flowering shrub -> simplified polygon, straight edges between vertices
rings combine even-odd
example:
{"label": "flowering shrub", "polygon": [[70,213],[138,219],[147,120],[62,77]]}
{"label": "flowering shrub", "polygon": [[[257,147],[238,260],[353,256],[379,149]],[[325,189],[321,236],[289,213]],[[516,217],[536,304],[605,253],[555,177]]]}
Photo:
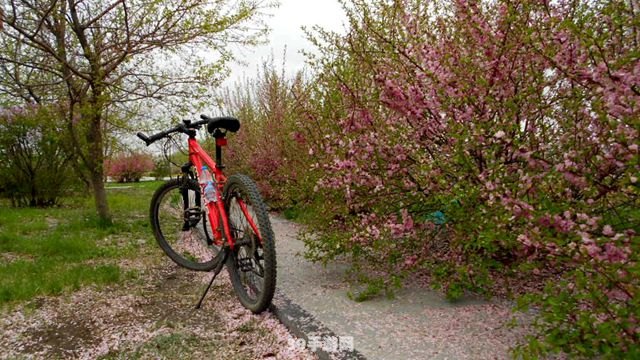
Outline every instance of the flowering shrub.
{"label": "flowering shrub", "polygon": [[322,174],[317,192],[327,199],[315,228],[321,235],[307,241],[311,257],[326,259],[349,252],[355,260],[385,271],[389,285],[411,271],[427,270],[453,299],[468,291],[487,293],[527,293],[522,302],[539,308],[538,333],[519,353],[524,356],[560,351],[576,355],[617,357],[638,354],[640,335],[638,236],[640,215],[638,197],[640,92],[639,21],[637,4],[619,1],[514,1],[481,2],[458,0],[449,4],[353,0],[347,9],[351,30],[346,36],[324,33],[316,41],[323,55],[313,61],[318,71],[316,98],[309,101],[307,129],[319,125],[328,136],[308,142],[318,161],[314,169]]}
{"label": "flowering shrub", "polygon": [[0,109],[0,178],[0,195],[10,199],[13,206],[52,206],[57,204],[62,196],[69,193],[79,182],[72,166],[74,157],[69,150],[69,140],[63,133],[62,117],[58,109],[54,106],[46,107],[33,104],[22,106],[16,106]]}
{"label": "flowering shrub", "polygon": [[114,178],[119,182],[138,182],[144,174],[153,171],[155,167],[153,160],[149,155],[135,153],[128,155],[122,155],[106,161],[105,166],[107,176]]}
{"label": "flowering shrub", "polygon": [[302,85],[301,78],[288,79],[284,72],[278,72],[272,60],[263,64],[262,70],[257,72],[257,78],[227,90],[222,95],[226,113],[238,117],[242,123],[242,130],[233,136],[225,153],[225,164],[229,166],[229,173],[244,173],[251,176],[257,183],[261,192],[272,208],[281,208],[303,202],[313,192],[304,190],[310,182],[306,178],[308,165],[311,161],[307,153],[306,136],[296,129],[299,114],[298,101],[295,94]]}

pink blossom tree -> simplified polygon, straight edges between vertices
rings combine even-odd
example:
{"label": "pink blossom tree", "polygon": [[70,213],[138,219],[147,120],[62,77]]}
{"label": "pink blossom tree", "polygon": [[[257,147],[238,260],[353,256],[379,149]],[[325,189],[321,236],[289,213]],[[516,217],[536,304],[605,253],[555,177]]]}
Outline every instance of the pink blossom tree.
{"label": "pink blossom tree", "polygon": [[119,155],[112,159],[107,160],[105,166],[107,175],[115,179],[119,182],[138,182],[144,174],[154,171],[155,165],[150,155],[138,153],[133,153],[126,155]]}
{"label": "pink blossom tree", "polygon": [[303,181],[310,160],[306,154],[305,136],[296,127],[297,120],[301,114],[296,96],[303,83],[300,77],[289,77],[283,69],[279,71],[273,59],[265,62],[255,78],[227,89],[222,94],[225,113],[234,114],[243,121],[243,129],[230,140],[225,157],[230,172],[239,172],[248,174],[257,182],[261,192],[273,208],[281,208],[287,205],[292,206],[299,202],[304,202],[310,191],[304,191]]}
{"label": "pink blossom tree", "polygon": [[324,33],[315,40],[324,56],[312,60],[319,71],[317,99],[309,101],[307,130],[320,123],[326,137],[312,139],[310,152],[318,159],[315,169],[322,174],[318,190],[326,199],[319,238],[308,241],[311,256],[326,259],[345,252],[376,270],[385,270],[388,284],[416,270],[426,271],[455,298],[467,291],[488,293],[529,293],[528,302],[541,308],[537,335],[521,353],[563,351],[584,356],[631,353],[638,351],[640,309],[636,300],[639,285],[638,250],[638,204],[640,80],[638,5],[633,2],[611,1],[546,1],[486,2],[458,0],[448,4],[401,1],[395,2],[354,0],[347,8],[351,31],[345,36]]}

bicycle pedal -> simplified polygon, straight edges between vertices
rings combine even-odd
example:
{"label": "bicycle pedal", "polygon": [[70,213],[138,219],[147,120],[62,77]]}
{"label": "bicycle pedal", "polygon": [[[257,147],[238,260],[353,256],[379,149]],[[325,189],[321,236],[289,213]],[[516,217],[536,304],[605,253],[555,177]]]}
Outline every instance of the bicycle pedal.
{"label": "bicycle pedal", "polygon": [[197,207],[195,208],[190,208],[184,211],[185,225],[188,223],[189,227],[195,227],[200,221],[202,217],[202,213],[201,208]]}

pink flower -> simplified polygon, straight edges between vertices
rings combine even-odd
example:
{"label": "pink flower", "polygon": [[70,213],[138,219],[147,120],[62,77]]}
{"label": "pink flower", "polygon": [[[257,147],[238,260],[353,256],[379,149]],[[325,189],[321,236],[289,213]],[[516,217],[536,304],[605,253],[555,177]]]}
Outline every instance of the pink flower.
{"label": "pink flower", "polygon": [[404,263],[407,266],[413,266],[417,261],[418,257],[416,255],[413,255],[406,257]]}
{"label": "pink flower", "polygon": [[576,224],[572,221],[567,219],[563,219],[562,217],[556,215],[554,218],[555,223],[554,224],[555,229],[559,232],[563,233],[567,233],[573,229],[575,225]]}
{"label": "pink flower", "polygon": [[552,222],[550,217],[548,215],[544,215],[538,219],[538,223],[542,226],[546,227],[550,227],[552,226]]}
{"label": "pink flower", "polygon": [[292,136],[293,140],[302,145],[302,144],[306,143],[306,139],[303,133],[297,131],[292,134]]}
{"label": "pink flower", "polygon": [[605,225],[603,228],[603,232],[602,230],[603,235],[610,237],[614,235],[615,235],[615,233],[610,225]]}
{"label": "pink flower", "polygon": [[594,243],[590,243],[584,246],[589,256],[593,258],[600,259],[600,254],[602,253],[602,249],[597,245]]}
{"label": "pink flower", "polygon": [[374,239],[378,239],[380,236],[380,230],[374,225],[372,225],[367,227],[367,231]]}
{"label": "pink flower", "polygon": [[402,212],[403,223],[403,227],[405,232],[409,232],[413,231],[414,227],[414,223],[412,217],[411,217],[406,209],[403,209]]}
{"label": "pink flower", "polygon": [[569,171],[563,173],[564,178],[570,183],[580,189],[584,189],[587,185],[587,183],[584,177],[578,176],[571,172],[567,172]]}
{"label": "pink flower", "polygon": [[503,137],[507,134],[504,131],[500,130],[494,134],[494,137],[498,139],[504,138]]}
{"label": "pink flower", "polygon": [[629,295],[625,292],[617,288],[614,288],[606,293],[608,298],[611,300],[623,301],[627,301],[630,299]]}
{"label": "pink flower", "polygon": [[617,263],[626,261],[628,258],[628,254],[618,247],[610,243],[604,244],[604,254],[603,258],[612,263]]}
{"label": "pink flower", "polygon": [[526,247],[531,247],[532,245],[532,243],[527,235],[523,234],[519,234],[521,235],[518,235],[517,240],[519,242]]}

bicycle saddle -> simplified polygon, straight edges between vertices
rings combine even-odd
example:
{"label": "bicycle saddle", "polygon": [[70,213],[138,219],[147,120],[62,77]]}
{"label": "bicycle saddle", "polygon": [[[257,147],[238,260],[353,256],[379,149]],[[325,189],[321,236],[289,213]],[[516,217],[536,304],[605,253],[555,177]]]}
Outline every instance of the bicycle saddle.
{"label": "bicycle saddle", "polygon": [[200,115],[201,119],[208,121],[207,127],[208,133],[213,133],[217,129],[224,129],[231,132],[237,132],[240,128],[240,121],[233,117],[216,117],[212,118],[205,115]]}

